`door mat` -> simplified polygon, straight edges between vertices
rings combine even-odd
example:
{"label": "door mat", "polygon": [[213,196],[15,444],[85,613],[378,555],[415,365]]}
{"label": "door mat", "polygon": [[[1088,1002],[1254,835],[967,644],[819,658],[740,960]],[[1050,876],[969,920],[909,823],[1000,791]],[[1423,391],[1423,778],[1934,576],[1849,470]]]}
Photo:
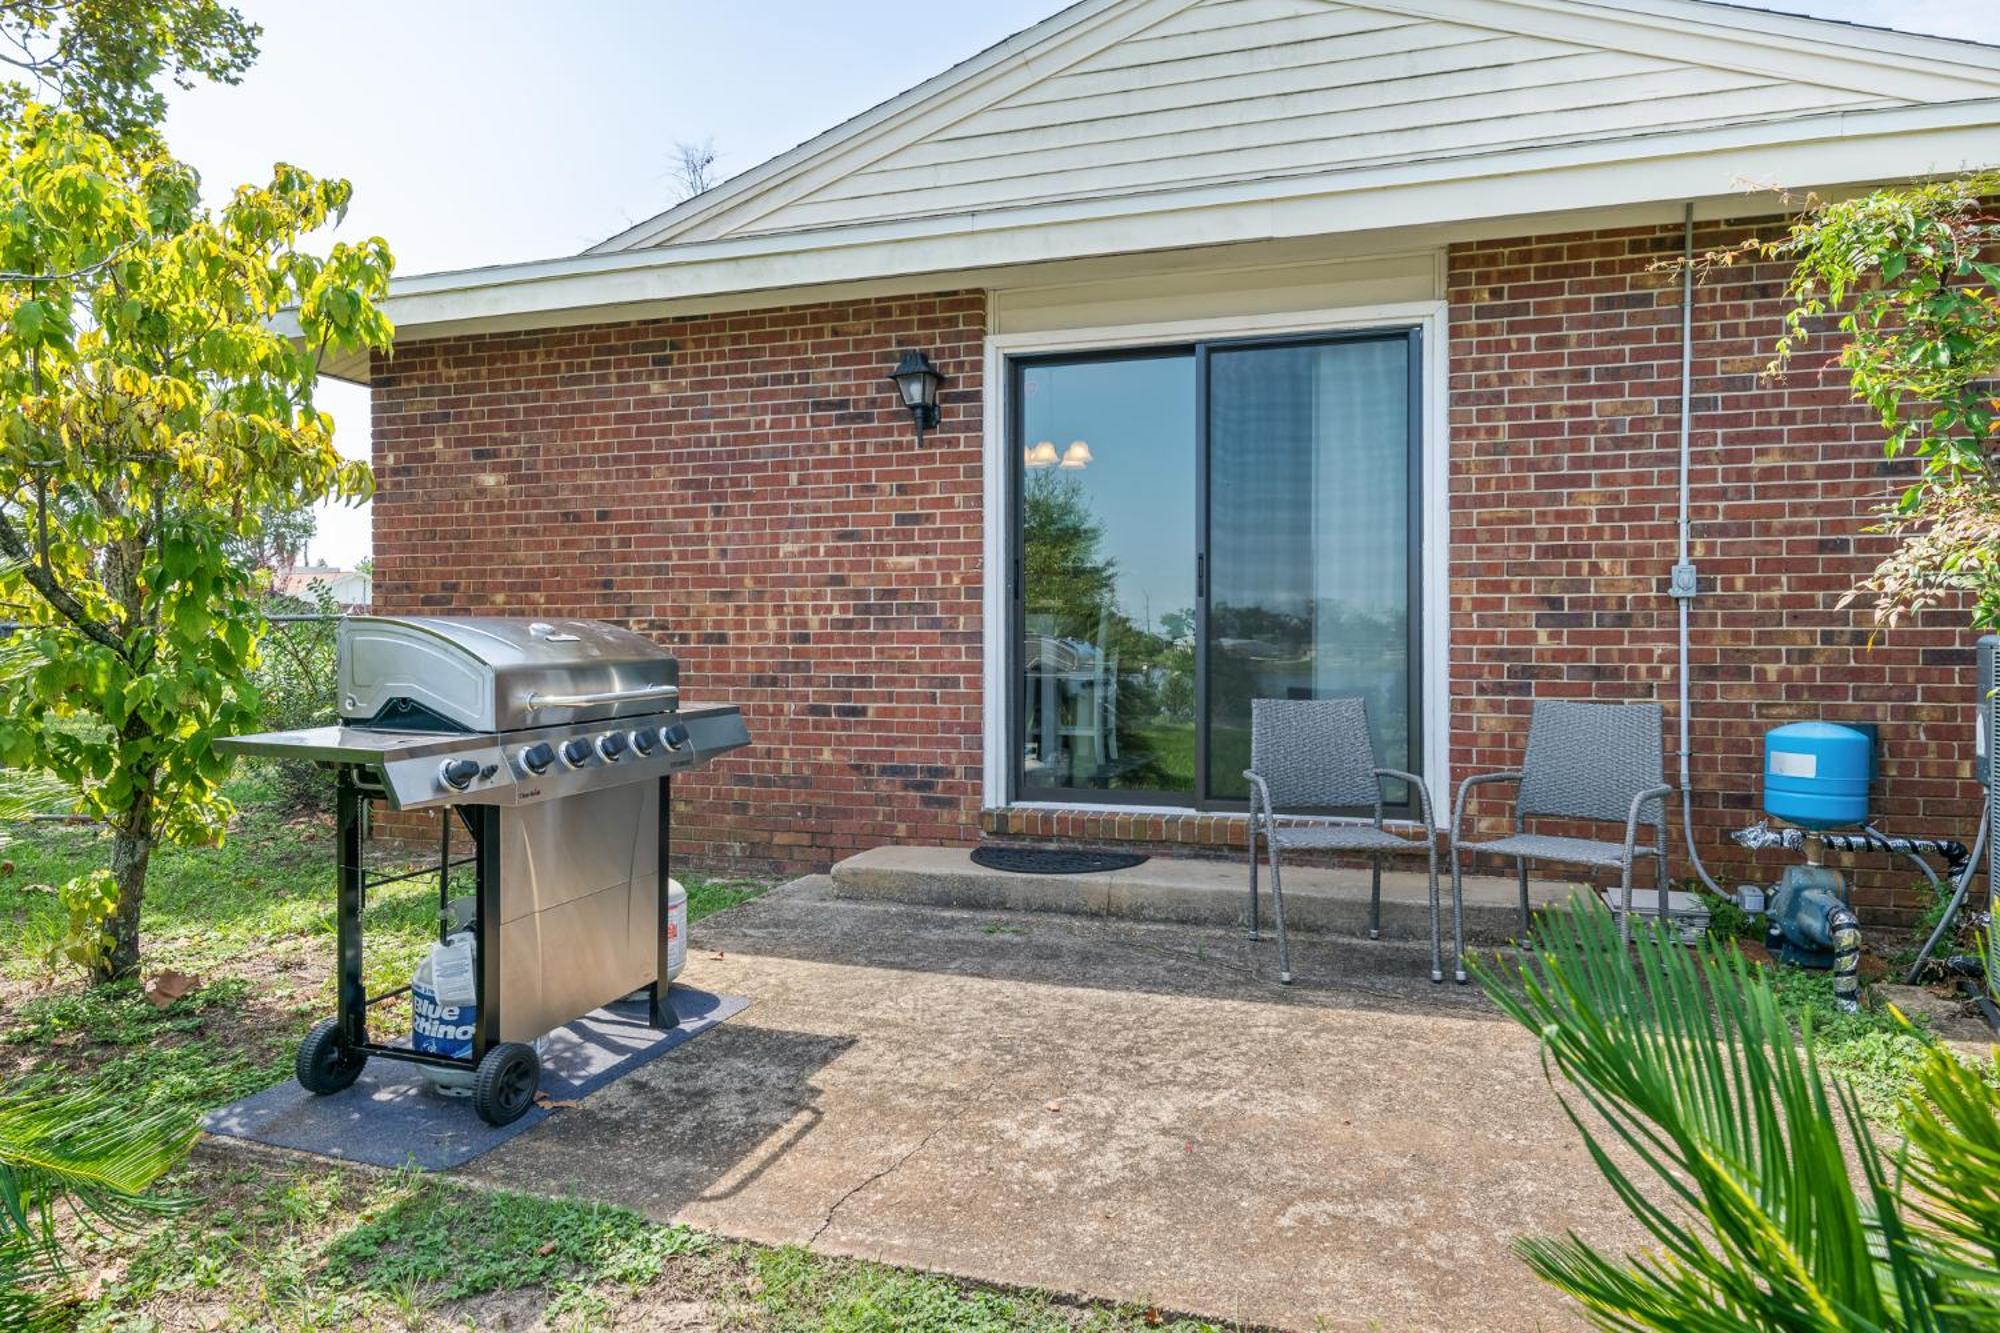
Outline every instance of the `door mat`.
{"label": "door mat", "polygon": [[1149,858],[1146,854],[1080,851],[1064,849],[981,845],[971,852],[971,861],[989,869],[1034,874],[1076,874],[1101,873],[1131,868],[1145,863]]}
{"label": "door mat", "polygon": [[748,1000],[675,985],[671,994],[680,1025],[664,1033],[649,1026],[644,995],[620,1000],[549,1034],[543,1041],[539,1103],[510,1125],[495,1128],[479,1118],[467,1097],[446,1097],[433,1090],[417,1065],[372,1057],[353,1087],[327,1096],[313,1096],[291,1080],[209,1113],[201,1121],[208,1133],[392,1169],[410,1164],[433,1171],[459,1167],[547,1118],[556,1111],[541,1102],[574,1102],[748,1008]]}

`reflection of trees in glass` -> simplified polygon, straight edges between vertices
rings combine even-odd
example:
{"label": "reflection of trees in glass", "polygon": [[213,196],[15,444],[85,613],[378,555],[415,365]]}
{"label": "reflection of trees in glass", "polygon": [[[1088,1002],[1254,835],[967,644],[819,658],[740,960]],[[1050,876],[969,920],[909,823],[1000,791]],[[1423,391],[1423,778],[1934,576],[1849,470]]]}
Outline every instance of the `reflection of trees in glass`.
{"label": "reflection of trees in glass", "polygon": [[[1072,785],[1191,791],[1194,777],[1191,729],[1186,744],[1162,746],[1161,725],[1191,727],[1193,715],[1193,640],[1191,611],[1163,616],[1161,634],[1134,623],[1117,604],[1117,561],[1104,552],[1103,523],[1091,508],[1088,491],[1081,478],[1039,470],[1029,474],[1023,492],[1023,569],[1028,605],[1037,633],[1069,641],[1116,664],[1117,690],[1114,724],[1119,758],[1104,770],[1071,778]],[[1028,689],[1028,708],[1039,706],[1039,690]]]}
{"label": "reflection of trees in glass", "polygon": [[1080,479],[1044,471],[1030,474],[1023,498],[1024,566],[1027,593],[1034,612],[1053,616],[1053,635],[1095,643],[1102,609],[1115,604],[1116,561],[1102,554],[1103,530]]}

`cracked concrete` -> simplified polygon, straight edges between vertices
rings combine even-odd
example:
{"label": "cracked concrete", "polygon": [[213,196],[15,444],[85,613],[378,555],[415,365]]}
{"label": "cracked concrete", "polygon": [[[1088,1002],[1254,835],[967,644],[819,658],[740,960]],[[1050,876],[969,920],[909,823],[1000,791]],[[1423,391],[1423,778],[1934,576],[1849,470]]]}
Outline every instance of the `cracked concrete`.
{"label": "cracked concrete", "polygon": [[1498,1016],[1474,989],[1429,984],[1427,948],[1413,943],[1297,938],[1297,987],[1275,985],[1273,949],[1213,928],[835,900],[815,877],[695,926],[687,980],[752,999],[750,1011],[497,1149],[467,1170],[495,1184],[602,1199],[749,1240],[791,1244],[993,1281],[1287,1327],[1512,1329],[1581,1326],[1571,1309],[1536,1282],[1507,1248],[1515,1235],[1572,1229],[1616,1249],[1639,1237],[1598,1176],[1544,1078],[1532,1038]]}

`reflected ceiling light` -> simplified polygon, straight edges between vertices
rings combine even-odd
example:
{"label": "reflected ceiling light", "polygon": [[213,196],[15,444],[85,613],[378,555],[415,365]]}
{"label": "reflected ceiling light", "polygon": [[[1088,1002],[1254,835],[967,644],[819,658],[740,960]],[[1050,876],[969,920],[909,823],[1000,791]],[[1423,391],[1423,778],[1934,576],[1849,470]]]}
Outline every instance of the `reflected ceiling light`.
{"label": "reflected ceiling light", "polygon": [[1085,467],[1095,459],[1087,443],[1079,440],[1071,443],[1061,457],[1060,466],[1065,469],[1080,469]]}
{"label": "reflected ceiling light", "polygon": [[1025,450],[1025,463],[1029,469],[1038,469],[1058,464],[1058,453],[1052,441],[1043,440]]}

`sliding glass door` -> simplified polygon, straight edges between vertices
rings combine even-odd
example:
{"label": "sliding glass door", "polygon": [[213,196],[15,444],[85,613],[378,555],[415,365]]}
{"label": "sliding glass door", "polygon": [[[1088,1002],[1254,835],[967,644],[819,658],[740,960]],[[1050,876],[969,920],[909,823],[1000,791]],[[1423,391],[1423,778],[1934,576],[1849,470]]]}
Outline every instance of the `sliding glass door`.
{"label": "sliding glass door", "polygon": [[1039,362],[1019,368],[1017,383],[1020,608],[1019,791],[1027,799],[1112,793],[1186,803],[1196,794],[1195,551],[1197,513],[1194,359],[1184,352]]}
{"label": "sliding glass door", "polygon": [[1421,772],[1418,393],[1421,349],[1414,329],[1016,361],[1013,369],[1015,555],[1014,772],[1015,798],[1234,807],[1243,802],[1253,699],[1365,698],[1381,764]]}

